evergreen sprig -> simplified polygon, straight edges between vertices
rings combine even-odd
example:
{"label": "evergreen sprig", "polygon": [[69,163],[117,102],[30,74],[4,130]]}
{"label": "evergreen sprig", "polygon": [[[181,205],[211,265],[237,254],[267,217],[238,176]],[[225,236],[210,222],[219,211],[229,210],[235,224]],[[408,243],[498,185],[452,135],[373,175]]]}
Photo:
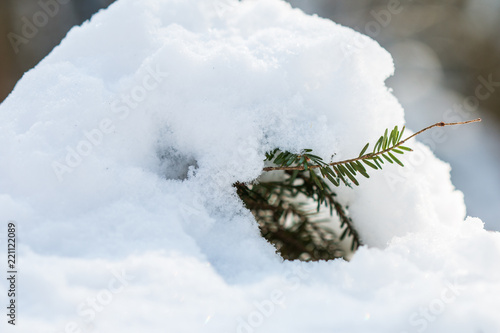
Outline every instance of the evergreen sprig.
{"label": "evergreen sprig", "polygon": [[386,162],[392,164],[405,165],[394,155],[412,151],[412,149],[402,145],[407,141],[416,136],[434,127],[440,127],[471,123],[481,121],[479,118],[474,120],[464,122],[448,123],[440,122],[427,127],[412,135],[403,140],[402,139],[405,130],[405,126],[400,131],[396,125],[390,132],[388,128],[375,144],[372,153],[366,153],[370,145],[369,142],[364,146],[358,157],[342,161],[326,163],[322,158],[311,153],[312,149],[304,149],[298,154],[293,153],[276,149],[266,153],[266,157],[265,161],[269,161],[278,166],[268,167],[264,168],[263,171],[283,170],[298,170],[309,171],[311,179],[315,180],[321,189],[322,184],[318,180],[317,174],[313,170],[318,168],[323,178],[327,178],[334,186],[338,187],[342,183],[350,187],[349,180],[356,185],[360,185],[357,179],[358,173],[367,178],[369,177],[366,167],[363,164],[375,170],[382,170],[382,165]]}
{"label": "evergreen sprig", "polygon": [[324,186],[315,173],[314,169],[318,169],[323,178],[327,178],[334,186],[338,187],[342,183],[350,187],[349,180],[356,185],[359,185],[357,178],[358,173],[369,179],[366,168],[361,162],[373,169],[382,169],[385,160],[390,163],[396,163],[404,167],[403,163],[392,153],[402,154],[406,151],[411,151],[413,150],[400,144],[405,127],[400,132],[397,126],[389,133],[387,128],[383,136],[381,136],[375,145],[372,153],[365,154],[370,145],[368,142],[361,151],[358,158],[345,161],[325,163],[322,158],[311,153],[311,149],[303,149],[300,154],[295,154],[288,151],[280,151],[278,148],[270,152],[266,153],[266,161],[270,161],[278,166],[276,169],[284,168],[288,169],[309,171],[310,176],[322,190]]}
{"label": "evergreen sprig", "polygon": [[[284,259],[291,260],[297,259],[318,260],[322,259],[326,260],[345,256],[345,252],[341,249],[340,242],[346,238],[351,238],[350,252],[354,251],[361,243],[359,236],[354,227],[351,219],[344,208],[336,199],[336,195],[322,178],[313,181],[305,171],[295,170],[293,171],[285,171],[286,176],[283,181],[273,182],[261,182],[253,184],[236,183],[237,192],[247,208],[252,211],[258,222],[263,237],[275,245],[278,251]],[[316,214],[322,205],[329,208],[330,215],[337,214],[340,221],[340,235],[336,234],[332,229],[324,225],[328,220],[323,221],[316,218]],[[300,197],[302,195],[317,203],[317,208],[315,212],[311,212]],[[321,183],[321,188],[318,187],[317,181]]]}
{"label": "evergreen sprig", "polygon": [[[339,187],[342,182],[349,187],[353,183],[358,186],[357,174],[369,178],[367,169],[380,170],[385,162],[405,166],[395,155],[413,151],[402,144],[412,138],[432,128],[477,122],[481,119],[476,119],[471,121],[452,123],[442,122],[429,126],[402,140],[405,127],[400,130],[396,125],[390,132],[388,128],[373,146],[373,150],[368,153],[369,143],[364,146],[358,157],[346,160],[326,163],[321,157],[313,154],[311,149],[304,149],[298,154],[278,149],[265,153],[265,161],[273,162],[275,166],[266,167],[262,171],[285,170],[285,177],[283,181],[275,182],[259,182],[252,184],[234,183],[238,194],[245,204],[247,208],[251,210],[259,224],[263,236],[276,246],[283,258],[291,260],[296,259],[316,260],[337,258],[345,255],[339,243],[346,238],[351,238],[351,252],[358,248],[362,242],[345,208],[336,200],[336,195],[330,188],[329,183]],[[340,220],[340,237],[331,229],[323,226],[315,217],[316,213],[308,211],[303,196],[317,203],[317,213],[323,205],[330,209],[330,215],[336,214]],[[315,169],[319,169],[319,175]]]}

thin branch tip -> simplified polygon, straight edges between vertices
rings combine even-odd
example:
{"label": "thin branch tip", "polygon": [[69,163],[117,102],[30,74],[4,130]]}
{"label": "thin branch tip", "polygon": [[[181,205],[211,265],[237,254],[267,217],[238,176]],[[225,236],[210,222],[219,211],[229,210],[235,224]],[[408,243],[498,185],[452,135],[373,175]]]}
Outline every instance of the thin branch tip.
{"label": "thin branch tip", "polygon": [[[480,118],[476,118],[476,119],[460,122],[446,123],[442,122],[438,124],[441,124],[437,126],[448,126],[459,125],[472,123],[476,122],[480,122],[483,120]],[[442,124],[444,125],[441,125]]]}

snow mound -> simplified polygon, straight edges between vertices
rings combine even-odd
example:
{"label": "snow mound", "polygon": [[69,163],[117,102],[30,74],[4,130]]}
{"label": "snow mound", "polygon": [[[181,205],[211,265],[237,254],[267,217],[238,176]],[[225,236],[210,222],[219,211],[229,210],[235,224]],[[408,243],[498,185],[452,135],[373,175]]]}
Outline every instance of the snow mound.
{"label": "snow mound", "polygon": [[[500,252],[499,234],[484,231],[481,220],[465,218],[463,196],[450,184],[449,165],[436,159],[422,143],[410,143],[417,151],[408,156],[409,168],[389,167],[361,183],[358,189],[340,188],[337,192],[349,209],[365,244],[349,263],[340,260],[320,263],[281,262],[270,245],[260,236],[256,222],[234,192],[233,182],[254,180],[262,173],[264,152],[276,147],[292,151],[310,148],[325,159],[354,157],[367,141],[373,142],[386,128],[404,124],[404,111],[383,82],[394,72],[391,56],[373,40],[330,21],[306,15],[279,0],[235,1],[121,0],[70,32],[64,41],[34,69],[26,74],[0,108],[0,221],[17,221],[20,249],[19,321],[15,332],[49,331],[54,332],[305,332],[443,332],[497,332],[500,322],[494,310],[500,305],[497,262]],[[4,280],[0,294],[6,295],[8,287]]]}

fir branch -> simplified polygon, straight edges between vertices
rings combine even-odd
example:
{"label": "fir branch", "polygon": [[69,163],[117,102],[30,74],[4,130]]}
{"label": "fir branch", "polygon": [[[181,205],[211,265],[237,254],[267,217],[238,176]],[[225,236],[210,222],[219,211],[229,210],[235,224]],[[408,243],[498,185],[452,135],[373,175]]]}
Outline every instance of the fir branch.
{"label": "fir branch", "polygon": [[[435,127],[440,127],[467,124],[475,122],[481,122],[480,118],[477,119],[463,122],[446,123],[440,122],[427,127],[421,130],[401,141],[396,142],[390,147],[377,152],[376,153],[362,154],[359,157],[341,161],[328,163],[326,164],[322,162],[315,165],[304,165],[303,161],[301,162],[300,158],[305,157],[304,161],[307,161],[307,152],[312,151],[309,149],[304,150],[304,153],[297,155],[295,159],[290,158],[286,160],[286,165],[282,165],[274,167],[267,167],[263,168],[263,171],[291,170],[297,170],[302,171],[304,170],[321,168],[326,165],[331,166],[344,165],[369,159],[373,159],[381,155],[391,152],[401,146],[407,141],[424,132]],[[299,162],[297,166],[291,166],[291,164],[295,163]],[[413,151],[410,149],[405,147],[407,151]],[[268,157],[266,153],[267,160],[273,160]],[[275,159],[275,164],[280,164]],[[365,151],[368,146],[368,143],[364,149]],[[295,155],[287,152],[283,152],[288,154]],[[388,137],[386,135],[380,138]],[[277,149],[273,152],[276,153]],[[274,156],[273,154],[268,156]]]}
{"label": "fir branch", "polygon": [[[360,237],[354,227],[351,219],[344,208],[336,199],[336,195],[324,180],[318,177],[314,180],[304,171],[286,171],[287,177],[281,182],[263,182],[249,185],[242,183],[234,183],[238,194],[245,204],[246,208],[251,210],[259,224],[262,236],[275,245],[279,253],[287,260],[291,260],[305,257],[309,260],[334,259],[342,256],[344,252],[338,243],[346,238],[351,238],[351,251],[357,249],[361,243]],[[320,221],[314,220],[315,214],[320,211],[321,204],[330,209],[330,215],[337,214],[340,221],[340,228],[339,235],[332,231],[319,225]],[[307,206],[296,200],[301,194],[317,203],[317,212],[315,213],[304,210]],[[293,223],[284,223],[289,220]]]}
{"label": "fir branch", "polygon": [[[285,170],[285,180],[278,182],[264,182],[252,184],[235,183],[238,195],[252,212],[258,222],[263,237],[275,245],[282,258],[290,260],[296,259],[309,260],[334,259],[342,256],[343,252],[339,244],[347,237],[351,239],[351,251],[355,250],[363,243],[344,207],[336,199],[336,195],[330,188],[329,183],[339,187],[342,182],[350,187],[351,183],[360,185],[356,178],[358,173],[369,179],[365,165],[373,169],[381,169],[385,162],[405,165],[395,156],[413,150],[403,144],[418,135],[432,128],[465,124],[481,121],[479,118],[471,121],[448,123],[440,122],[427,127],[402,140],[405,126],[400,131],[396,125],[391,132],[388,128],[375,144],[372,152],[366,153],[370,145],[366,143],[358,157],[341,161],[327,163],[320,157],[313,154],[311,149],[304,149],[299,155],[277,149],[266,153],[266,161],[270,161],[278,166],[264,168],[263,171]],[[318,224],[322,221],[313,220],[314,214],[305,209],[307,207],[298,195],[304,196],[317,203],[317,213],[323,204],[330,209],[330,215],[336,213],[340,221],[340,236]]]}
{"label": "fir branch", "polygon": [[[330,208],[330,214],[332,217],[334,209],[341,222],[340,226],[342,233],[339,239],[341,241],[347,236],[352,236],[351,251],[353,251],[362,245],[361,239],[353,224],[352,219],[347,214],[342,205],[335,199],[336,195],[329,187],[324,180],[320,179],[322,189],[312,185],[309,179],[305,175],[304,173],[299,173],[296,177],[303,180],[304,184],[299,186],[303,194],[314,199],[318,202],[317,211],[319,212],[321,204],[325,204],[325,206]],[[303,191],[304,185],[306,187]]]}
{"label": "fir branch", "polygon": [[335,200],[331,200],[330,203],[331,207],[334,207],[337,214],[341,222],[340,228],[344,228],[340,237],[341,242],[346,236],[352,236],[351,251],[355,251],[360,245],[362,245],[360,237],[356,229],[354,228],[352,220],[350,217],[348,217],[341,204]]}

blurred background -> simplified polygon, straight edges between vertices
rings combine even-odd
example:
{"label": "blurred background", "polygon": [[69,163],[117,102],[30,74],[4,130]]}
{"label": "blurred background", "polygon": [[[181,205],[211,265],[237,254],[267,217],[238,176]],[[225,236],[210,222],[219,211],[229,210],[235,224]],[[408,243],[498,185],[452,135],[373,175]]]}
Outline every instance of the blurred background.
{"label": "blurred background", "polygon": [[[464,192],[469,215],[480,217],[488,230],[500,230],[500,96],[500,0],[476,0],[408,1],[346,0],[289,0],[290,4],[310,14],[316,14],[370,36],[391,53],[394,58],[396,73],[387,82],[406,111],[407,126],[415,131],[438,121],[462,121],[482,117],[484,122],[463,127],[448,128],[439,135],[427,132],[419,138],[429,145],[436,155],[452,165],[452,180],[456,187]],[[0,102],[6,98],[23,74],[34,66],[57,46],[72,26],[81,24],[96,12],[110,5],[114,0],[0,0]]]}

